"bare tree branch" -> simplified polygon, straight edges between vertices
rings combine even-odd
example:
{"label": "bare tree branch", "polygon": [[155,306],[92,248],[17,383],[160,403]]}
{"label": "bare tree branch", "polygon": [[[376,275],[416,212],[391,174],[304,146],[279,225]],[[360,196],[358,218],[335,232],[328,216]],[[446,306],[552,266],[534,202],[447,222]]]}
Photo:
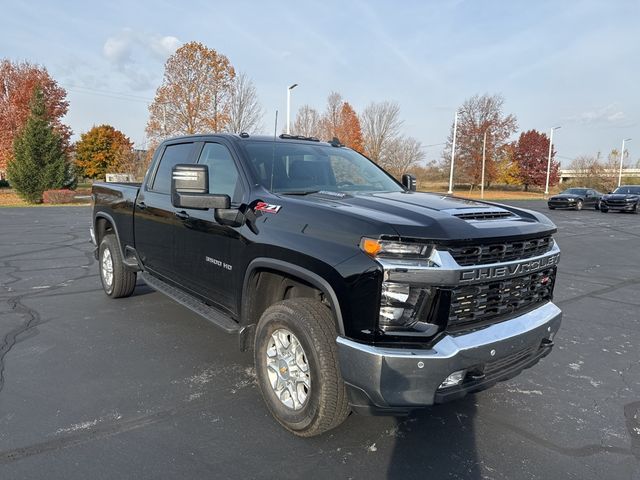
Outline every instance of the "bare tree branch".
{"label": "bare tree branch", "polygon": [[254,133],[262,128],[262,120],[264,113],[260,104],[254,84],[248,76],[244,73],[240,73],[235,78],[232,85],[229,100],[229,110],[228,121],[225,127],[225,130],[232,133]]}
{"label": "bare tree branch", "polygon": [[364,141],[364,146],[365,154],[369,156],[372,160],[379,164],[382,159],[385,149],[399,134],[400,128],[403,122],[399,118],[400,109],[397,103],[385,101],[380,103],[371,103],[366,107],[361,116],[360,120]]}

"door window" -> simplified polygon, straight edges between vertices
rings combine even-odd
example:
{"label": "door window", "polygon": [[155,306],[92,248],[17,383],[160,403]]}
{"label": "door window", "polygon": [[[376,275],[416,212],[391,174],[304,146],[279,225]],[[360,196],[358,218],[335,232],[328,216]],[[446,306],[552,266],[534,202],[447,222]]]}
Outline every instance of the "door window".
{"label": "door window", "polygon": [[203,149],[198,163],[208,165],[209,167],[209,193],[214,194],[224,194],[229,195],[232,203],[240,203],[242,199],[242,186],[240,177],[235,163],[229,151],[224,145],[217,143],[206,143]]}
{"label": "door window", "polygon": [[190,163],[192,146],[193,148],[193,143],[184,143],[180,144],[168,145],[165,149],[156,172],[153,184],[151,188],[154,192],[168,194],[170,193],[172,169],[175,165],[183,163]]}

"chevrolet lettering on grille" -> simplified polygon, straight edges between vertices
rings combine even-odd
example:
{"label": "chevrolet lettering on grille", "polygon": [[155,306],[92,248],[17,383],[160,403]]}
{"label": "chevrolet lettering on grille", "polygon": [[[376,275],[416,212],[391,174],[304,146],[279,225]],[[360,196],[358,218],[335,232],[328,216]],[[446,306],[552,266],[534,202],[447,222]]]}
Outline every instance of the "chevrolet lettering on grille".
{"label": "chevrolet lettering on grille", "polygon": [[460,272],[460,284],[469,283],[514,277],[520,275],[534,272],[557,264],[559,260],[560,254],[558,253],[553,255],[533,260],[526,261],[514,264],[485,267],[464,270]]}

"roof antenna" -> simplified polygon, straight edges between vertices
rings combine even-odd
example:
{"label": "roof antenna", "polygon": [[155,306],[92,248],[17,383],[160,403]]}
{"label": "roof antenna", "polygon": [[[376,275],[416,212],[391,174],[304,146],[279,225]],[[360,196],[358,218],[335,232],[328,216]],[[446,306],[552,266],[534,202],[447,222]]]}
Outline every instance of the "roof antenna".
{"label": "roof antenna", "polygon": [[276,110],[275,113],[275,117],[274,134],[273,138],[272,159],[271,172],[270,185],[270,189],[269,189],[272,193],[273,189],[274,172],[275,156],[276,140],[277,136],[278,114],[278,110]]}

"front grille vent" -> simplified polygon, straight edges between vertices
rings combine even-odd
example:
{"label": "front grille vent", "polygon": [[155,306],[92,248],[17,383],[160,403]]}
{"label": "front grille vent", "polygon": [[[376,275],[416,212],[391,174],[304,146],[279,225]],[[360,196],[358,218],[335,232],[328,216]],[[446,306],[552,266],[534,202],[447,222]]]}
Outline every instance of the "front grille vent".
{"label": "front grille vent", "polygon": [[477,221],[491,220],[502,219],[511,217],[516,216],[510,212],[506,211],[477,211],[479,212],[459,213],[453,215],[456,217],[468,221],[472,220]]}
{"label": "front grille vent", "polygon": [[555,267],[541,271],[510,279],[479,285],[455,287],[452,291],[447,330],[452,332],[471,329],[501,321],[513,317],[530,309],[537,305],[551,300],[556,272]]}
{"label": "front grille vent", "polygon": [[542,255],[550,250],[553,245],[552,237],[548,236],[543,238],[482,245],[444,247],[453,257],[460,266],[469,266],[513,261]]}

